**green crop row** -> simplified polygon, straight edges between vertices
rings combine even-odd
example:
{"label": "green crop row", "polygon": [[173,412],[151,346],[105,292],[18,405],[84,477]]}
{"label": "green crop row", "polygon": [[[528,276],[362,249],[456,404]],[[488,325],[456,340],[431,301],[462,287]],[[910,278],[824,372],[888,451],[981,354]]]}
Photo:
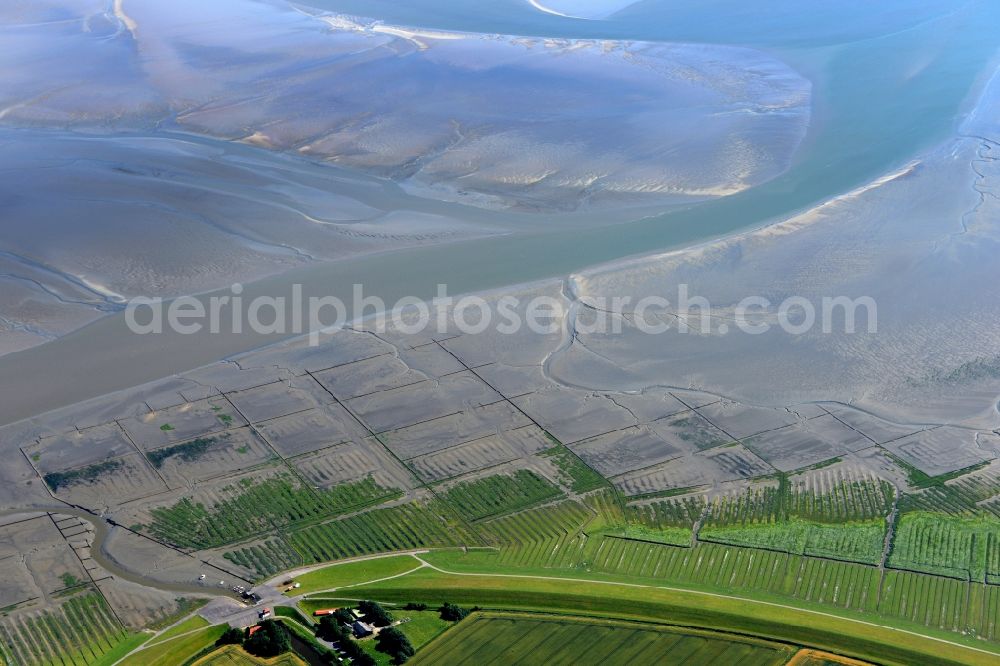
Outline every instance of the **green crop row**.
{"label": "green crop row", "polygon": [[903,514],[896,528],[888,564],[894,568],[909,569],[968,580],[985,581],[988,574],[1000,573],[1000,521],[992,518],[964,518],[919,512]]}
{"label": "green crop row", "polygon": [[65,472],[53,472],[45,474],[43,478],[45,482],[54,493],[62,488],[81,483],[89,483],[122,467],[122,462],[118,460],[108,460],[103,462],[92,464],[78,469]]}
{"label": "green crop row", "polygon": [[459,524],[441,517],[446,514],[433,504],[408,503],[400,506],[375,510],[348,518],[311,526],[291,533],[285,538],[305,562],[324,562],[367,554],[430,547],[475,544],[479,541]]}
{"label": "green crop row", "polygon": [[89,591],[67,599],[58,609],[10,616],[0,623],[0,632],[6,652],[13,656],[18,666],[52,665],[85,666],[96,663],[105,655],[113,651],[124,641],[129,639],[130,635],[117,620],[104,600],[99,594]]}
{"label": "green crop row", "polygon": [[534,472],[527,470],[519,470],[513,474],[502,474],[460,483],[447,490],[443,496],[462,516],[471,521],[480,520],[511,513],[560,497],[561,493],[557,487]]}
{"label": "green crop row", "polygon": [[505,614],[476,614],[436,641],[414,659],[413,664],[462,663],[505,664],[510,663],[571,663],[582,666],[615,663],[662,663],[668,655],[670,662],[692,665],[739,664],[746,666],[777,666],[787,662],[794,651],[792,647],[721,634],[710,635],[638,624],[618,623],[562,617],[520,616]]}
{"label": "green crop row", "polygon": [[206,453],[217,440],[214,436],[207,438],[198,438],[188,442],[167,447],[148,452],[147,457],[154,467],[161,468],[164,462],[171,457],[176,457],[185,462],[190,462],[197,459]]}
{"label": "green crop row", "polygon": [[226,496],[209,507],[186,498],[169,507],[154,508],[151,513],[154,520],[144,529],[154,536],[176,546],[199,549],[219,546],[246,539],[250,536],[306,522],[317,521],[386,501],[399,495],[398,491],[381,487],[370,477],[356,482],[341,484],[325,490],[317,490],[301,485],[284,475],[258,481],[246,480],[223,489]]}
{"label": "green crop row", "polygon": [[559,470],[561,475],[560,481],[564,486],[568,486],[574,493],[582,493],[606,486],[608,482],[599,474],[586,464],[574,453],[564,446],[557,446],[540,454],[541,456],[550,458]]}
{"label": "green crop row", "polygon": [[778,486],[755,486],[738,495],[724,496],[716,499],[711,508],[708,524],[720,526],[727,525],[749,525],[759,523],[772,523],[794,518],[815,522],[838,523],[849,521],[864,521],[884,517],[890,512],[894,494],[892,486],[884,481],[863,480],[859,481],[841,481],[827,492],[820,493],[793,487],[787,476],[780,474]]}
{"label": "green crop row", "polygon": [[257,574],[258,578],[266,578],[281,571],[299,566],[303,563],[297,553],[281,538],[273,538],[257,544],[224,553],[225,558]]}
{"label": "green crop row", "polygon": [[581,504],[575,501],[566,501],[554,505],[534,508],[479,524],[481,531],[495,537],[499,543],[517,545],[555,538],[577,532],[591,515]]}
{"label": "green crop row", "polygon": [[705,541],[832,558],[878,565],[884,548],[885,524],[881,520],[833,525],[821,523],[814,523],[793,519],[776,523],[729,527],[703,527],[699,532],[698,539]]}

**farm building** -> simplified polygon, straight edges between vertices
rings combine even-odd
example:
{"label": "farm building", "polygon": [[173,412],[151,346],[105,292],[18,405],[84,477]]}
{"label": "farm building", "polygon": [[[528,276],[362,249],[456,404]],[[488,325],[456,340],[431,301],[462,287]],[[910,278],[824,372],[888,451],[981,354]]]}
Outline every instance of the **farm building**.
{"label": "farm building", "polygon": [[356,638],[362,638],[370,636],[375,632],[372,626],[357,619],[352,626],[352,630]]}

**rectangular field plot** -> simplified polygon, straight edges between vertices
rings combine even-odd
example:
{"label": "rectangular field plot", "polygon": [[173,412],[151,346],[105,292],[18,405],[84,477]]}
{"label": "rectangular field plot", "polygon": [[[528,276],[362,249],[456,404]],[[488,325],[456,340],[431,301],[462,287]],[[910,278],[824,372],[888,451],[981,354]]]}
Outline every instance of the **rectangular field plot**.
{"label": "rectangular field plot", "polygon": [[711,424],[703,417],[694,411],[686,411],[651,423],[648,427],[663,440],[677,447],[688,451],[705,450],[734,441],[722,431]]}
{"label": "rectangular field plot", "polygon": [[688,448],[669,443],[650,430],[650,426],[637,426],[619,431],[574,443],[570,448],[593,468],[604,476],[615,476],[633,470],[652,466],[673,459],[690,452]]}
{"label": "rectangular field plot", "polygon": [[315,521],[367,507],[400,496],[397,490],[381,486],[370,477],[351,483],[345,483],[325,489],[317,489],[303,484],[288,472],[276,468],[267,474],[246,475],[207,483],[172,504],[150,507],[143,531],[177,547],[199,549],[221,546],[259,534],[263,535],[277,529]]}
{"label": "rectangular field plot", "polygon": [[838,421],[833,416],[826,415],[760,434],[744,440],[744,444],[773,466],[782,471],[790,471],[835,458],[844,454],[873,446],[872,442],[856,431]]}
{"label": "rectangular field plot", "polygon": [[740,444],[715,448],[696,454],[681,457],[651,468],[627,473],[615,478],[614,483],[628,496],[643,495],[728,481],[751,478],[771,473],[774,469]]}
{"label": "rectangular field plot", "polygon": [[227,400],[220,397],[184,404],[122,421],[122,425],[139,447],[145,450],[162,447],[169,444],[206,436],[234,427],[245,426],[247,422],[236,413]]}
{"label": "rectangular field plot", "polygon": [[489,435],[476,440],[411,459],[408,462],[422,479],[427,482],[438,481],[519,459],[524,453],[507,443],[503,435]]}
{"label": "rectangular field plot", "polygon": [[302,412],[332,401],[329,395],[314,381],[307,376],[287,381],[282,381],[228,394],[227,396],[246,418],[253,422],[265,421],[297,412]]}
{"label": "rectangular field plot", "polygon": [[969,467],[987,461],[993,457],[977,445],[978,432],[945,426],[912,435],[887,443],[884,447],[904,461],[930,476],[936,476]]}
{"label": "rectangular field plot", "polygon": [[918,512],[903,514],[896,529],[887,566],[974,581],[986,581],[989,576],[1000,577],[1000,521],[990,518],[960,518],[936,514]]}
{"label": "rectangular field plot", "polygon": [[0,623],[0,638],[17,666],[40,666],[48,664],[92,664],[101,662],[103,657],[114,650],[130,636],[102,597],[97,592],[87,592],[67,598],[58,608],[21,613],[3,619]]}
{"label": "rectangular field plot", "polygon": [[56,592],[89,580],[77,557],[52,520],[46,513],[33,518],[22,518],[15,522],[0,527],[0,582],[0,599],[4,602],[0,608]]}
{"label": "rectangular field plot", "polygon": [[876,443],[881,444],[912,434],[922,428],[891,423],[868,413],[842,405],[826,405],[827,410],[843,422],[859,431]]}
{"label": "rectangular field plot", "polygon": [[152,450],[146,453],[147,458],[172,487],[186,485],[235,472],[239,472],[276,458],[271,450],[247,426],[213,435]]}
{"label": "rectangular field plot", "polygon": [[337,366],[393,352],[393,347],[373,335],[346,328],[342,328],[329,335],[321,335],[316,345],[303,338],[294,339],[288,342],[253,351],[235,358],[242,366],[282,367],[288,368],[297,373],[318,372]]}
{"label": "rectangular field plot", "polygon": [[820,524],[797,520],[785,520],[774,523],[764,523],[722,527],[706,526],[699,531],[699,539],[705,541],[829,558],[875,565],[881,560],[886,527],[882,521],[839,525]]}
{"label": "rectangular field plot", "polygon": [[552,382],[544,376],[540,366],[516,367],[495,363],[486,366],[476,367],[476,373],[505,397],[510,398],[527,394],[552,386]]}
{"label": "rectangular field plot", "polygon": [[481,520],[510,513],[556,499],[562,496],[561,491],[552,483],[534,472],[527,470],[519,470],[515,473],[490,476],[472,481],[464,481],[449,488],[441,494],[455,510],[470,521]]}
{"label": "rectangular field plot", "polygon": [[365,440],[347,442],[295,459],[293,465],[302,475],[317,487],[328,488],[334,485],[371,476],[382,487],[407,487],[412,485],[410,481],[411,475],[386,453],[381,444],[369,437]]}
{"label": "rectangular field plot", "polygon": [[293,533],[286,540],[299,553],[305,563],[324,562],[367,554],[428,547],[439,547],[472,543],[477,541],[460,522],[445,520],[433,501],[427,504],[415,502],[374,510],[342,519],[311,526]]}
{"label": "rectangular field plot", "polygon": [[418,349],[401,349],[395,354],[387,354],[338,366],[315,374],[315,378],[340,400],[344,401],[353,398],[409,385],[461,371],[465,368],[450,354],[436,345],[429,345]]}
{"label": "rectangular field plot", "polygon": [[511,366],[527,367],[533,365],[541,365],[547,354],[558,346],[562,331],[547,333],[533,332],[527,326],[512,334],[502,333],[491,326],[484,331],[476,334],[464,334],[442,340],[441,344],[470,367],[475,367],[496,362]]}
{"label": "rectangular field plot", "polygon": [[886,570],[881,601],[877,609],[881,615],[898,618],[936,628],[967,633],[972,631],[982,636],[995,638],[999,619],[997,605],[990,607],[989,600],[1000,588],[993,586],[979,586],[948,578],[904,571]]}
{"label": "rectangular field plot", "polygon": [[500,431],[520,429],[530,424],[529,420],[505,400],[440,418],[426,421],[412,426],[386,432],[379,437],[399,458],[408,459],[420,456],[482,438]]}
{"label": "rectangular field plot", "polygon": [[585,666],[617,663],[650,664],[737,664],[749,666],[777,665],[786,663],[796,649],[785,645],[716,633],[705,633],[616,621],[579,619],[563,616],[547,616],[500,613],[477,613],[429,644],[410,661],[415,664],[536,664],[569,663]]}
{"label": "rectangular field plot", "polygon": [[665,418],[688,410],[684,404],[668,391],[661,389],[655,389],[651,388],[637,394],[615,394],[610,396],[617,404],[628,409],[641,424]]}
{"label": "rectangular field plot", "polygon": [[[576,535],[580,530],[594,515],[581,504],[572,500],[525,510],[514,514],[493,519],[480,523],[480,529],[487,530],[500,542],[508,546],[531,546],[543,542],[551,542],[570,536]],[[548,558],[548,549],[540,549],[530,564],[543,564]],[[501,554],[502,558],[509,562],[513,559]],[[520,564],[529,564],[522,560]]]}
{"label": "rectangular field plot", "polygon": [[[846,522],[888,517],[891,511],[895,495],[894,487],[865,468],[851,463],[839,463],[833,465],[790,476],[786,494],[779,498],[787,512],[809,519],[814,519],[826,522]],[[779,489],[773,489],[780,494]]]}
{"label": "rectangular field plot", "polygon": [[136,452],[90,465],[64,471],[47,473],[43,478],[54,494],[67,501],[86,506],[112,506],[137,499],[152,496],[166,491],[167,487],[161,478],[153,471],[140,454]]}
{"label": "rectangular field plot", "polygon": [[44,474],[50,472],[81,467],[109,458],[116,457],[136,451],[117,424],[110,423],[43,439],[24,448],[25,453],[32,461],[35,467]]}
{"label": "rectangular field plot", "polygon": [[735,591],[764,592],[843,608],[874,612],[878,596],[880,573],[879,568],[857,563],[835,561],[780,552],[703,542],[691,548],[686,548],[606,537],[593,547],[586,557],[594,570],[655,578],[687,585],[706,586],[728,593]]}
{"label": "rectangular field plot", "polygon": [[608,527],[602,531],[607,535],[684,547],[692,546],[693,529],[697,520],[703,515],[706,505],[703,496],[689,496],[682,498],[673,498],[625,506],[623,512],[624,521],[612,519],[608,521]]}
{"label": "rectangular field plot", "polygon": [[347,441],[358,441],[369,435],[341,405],[334,404],[274,419],[257,425],[257,427],[275,449],[284,457],[292,457],[315,451]]}
{"label": "rectangular field plot", "polygon": [[226,361],[220,361],[185,372],[182,377],[194,384],[214,388],[216,392],[224,394],[267,384],[282,379],[290,379],[289,374],[285,369],[271,366],[245,367]]}
{"label": "rectangular field plot", "polygon": [[391,389],[351,400],[347,404],[377,433],[394,430],[500,401],[502,397],[469,371],[464,371],[435,380],[429,380],[396,389]]}
{"label": "rectangular field plot", "polygon": [[605,396],[562,388],[551,387],[541,391],[513,399],[514,403],[561,442],[568,444],[616,430],[638,425],[637,419],[626,409]]}
{"label": "rectangular field plot", "polygon": [[[24,559],[19,553],[0,555],[0,579],[3,583],[0,587],[0,608],[6,608],[37,599],[42,596],[41,590],[37,587]],[[0,533],[0,549],[6,536]]]}
{"label": "rectangular field plot", "polygon": [[698,408],[699,413],[734,438],[741,439],[767,431],[794,424],[799,420],[797,416],[783,409],[758,408],[727,400],[723,400]]}

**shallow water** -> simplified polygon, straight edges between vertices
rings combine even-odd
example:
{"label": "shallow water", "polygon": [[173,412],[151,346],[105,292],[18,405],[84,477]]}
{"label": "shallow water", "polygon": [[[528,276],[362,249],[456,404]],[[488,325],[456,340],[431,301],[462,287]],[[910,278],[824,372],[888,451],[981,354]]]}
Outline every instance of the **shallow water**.
{"label": "shallow water", "polygon": [[[556,224],[550,229],[439,246],[411,248],[368,258],[307,266],[249,285],[247,295],[286,292],[290,283],[301,280],[311,292],[350,297],[350,285],[358,281],[389,302],[404,295],[431,297],[438,283],[447,283],[451,293],[468,292],[564,274],[621,257],[686,245],[777,219],[872,180],[953,133],[968,98],[989,68],[1000,38],[994,29],[1000,14],[997,3],[971,1],[957,6],[949,2],[837,3],[837,9],[821,11],[793,2],[768,2],[770,10],[735,2],[642,2],[605,21],[580,21],[543,14],[520,0],[487,3],[413,2],[405,3],[310,0],[314,7],[378,17],[388,22],[443,29],[570,37],[701,41],[747,45],[766,50],[814,81],[814,104],[811,128],[790,170],[782,176],[740,194],[609,227],[589,225],[583,230]],[[128,333],[121,318],[112,316],[43,346],[0,358],[1,422],[8,422],[61,405],[193,367],[258,346],[270,338],[242,335],[137,337]],[[53,386],[51,368],[61,368],[60,382]]]}

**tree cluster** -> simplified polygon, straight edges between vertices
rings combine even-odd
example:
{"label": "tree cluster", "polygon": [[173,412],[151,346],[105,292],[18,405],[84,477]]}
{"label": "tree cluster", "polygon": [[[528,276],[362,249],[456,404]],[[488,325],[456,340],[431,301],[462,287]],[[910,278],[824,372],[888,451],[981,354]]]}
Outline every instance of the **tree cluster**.
{"label": "tree cluster", "polygon": [[455,604],[449,603],[445,603],[438,609],[442,620],[456,622],[466,617],[469,614],[467,610]]}
{"label": "tree cluster", "polygon": [[288,651],[291,646],[289,631],[282,623],[272,620],[266,620],[259,624],[260,628],[242,642],[244,649],[251,654],[265,658],[273,657]]}
{"label": "tree cluster", "polygon": [[415,654],[415,650],[406,635],[396,627],[388,627],[381,630],[376,638],[376,649],[381,652],[389,654],[395,664],[402,664]]}
{"label": "tree cluster", "polygon": [[244,642],[245,634],[245,630],[235,627],[229,626],[216,642],[217,646],[229,645],[231,644],[240,645]]}
{"label": "tree cluster", "polygon": [[377,627],[384,627],[388,626],[392,623],[393,619],[392,615],[376,602],[367,600],[359,602],[358,609],[364,614],[366,622]]}
{"label": "tree cluster", "polygon": [[[351,630],[342,623],[338,621],[336,615],[330,615],[322,617],[316,628],[316,635],[323,640],[338,644],[339,649],[351,660],[352,666],[374,666],[374,660],[357,645],[352,636]],[[336,662],[336,655],[332,652],[324,656],[332,664]]]}

